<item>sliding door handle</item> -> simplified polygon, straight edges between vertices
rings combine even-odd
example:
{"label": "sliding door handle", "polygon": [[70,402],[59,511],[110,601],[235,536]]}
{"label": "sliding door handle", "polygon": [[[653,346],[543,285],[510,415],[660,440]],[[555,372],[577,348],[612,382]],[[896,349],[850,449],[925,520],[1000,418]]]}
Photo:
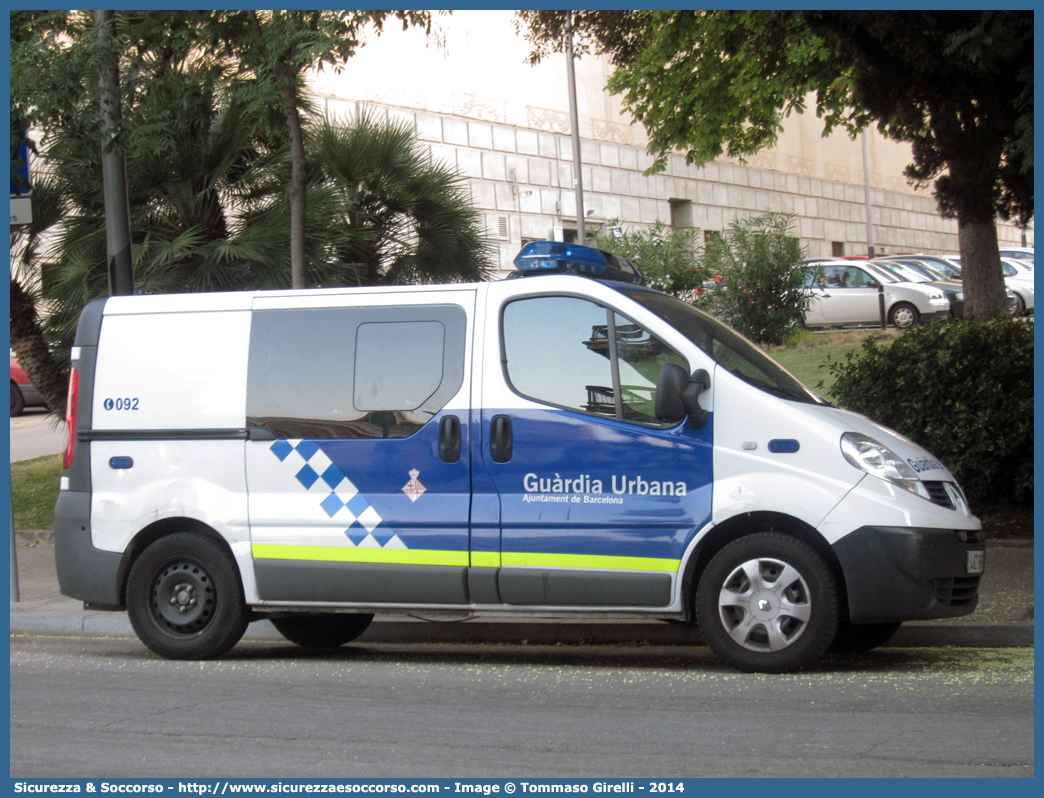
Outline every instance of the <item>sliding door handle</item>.
{"label": "sliding door handle", "polygon": [[510,417],[503,415],[494,416],[491,422],[490,441],[491,456],[494,461],[500,463],[505,463],[511,460],[513,445],[512,427]]}

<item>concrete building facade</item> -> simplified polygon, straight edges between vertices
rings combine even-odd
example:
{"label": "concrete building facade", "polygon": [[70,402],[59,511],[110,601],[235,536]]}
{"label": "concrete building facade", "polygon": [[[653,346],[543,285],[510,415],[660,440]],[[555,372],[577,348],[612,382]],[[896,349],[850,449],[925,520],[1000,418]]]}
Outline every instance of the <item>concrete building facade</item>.
{"label": "concrete building facade", "polygon": [[[529,46],[515,28],[511,11],[463,11],[438,17],[432,38],[418,31],[389,31],[369,41],[341,71],[312,74],[308,87],[316,106],[336,119],[346,119],[364,107],[410,123],[434,158],[460,171],[476,206],[485,215],[487,236],[499,249],[499,267],[507,270],[523,242],[575,235],[577,223],[570,121],[564,56],[553,56],[535,67],[524,63]],[[589,234],[615,219],[624,230],[646,227],[660,220],[678,227],[698,227],[705,236],[723,231],[734,219],[772,211],[795,213],[795,230],[809,256],[865,255],[869,246],[864,176],[869,173],[875,251],[879,254],[917,251],[938,254],[958,251],[956,220],[941,218],[929,187],[913,187],[902,173],[910,158],[910,147],[884,138],[874,130],[868,131],[868,158],[864,161],[862,142],[840,131],[823,138],[821,122],[811,113],[789,117],[776,145],[746,160],[719,158],[700,167],[687,164],[683,155],[671,155],[666,172],[644,176],[653,159],[646,152],[646,133],[603,88],[612,69],[604,58],[586,57],[576,62],[585,218]],[[1000,222],[997,233],[1003,246],[1033,246],[1033,232]]]}

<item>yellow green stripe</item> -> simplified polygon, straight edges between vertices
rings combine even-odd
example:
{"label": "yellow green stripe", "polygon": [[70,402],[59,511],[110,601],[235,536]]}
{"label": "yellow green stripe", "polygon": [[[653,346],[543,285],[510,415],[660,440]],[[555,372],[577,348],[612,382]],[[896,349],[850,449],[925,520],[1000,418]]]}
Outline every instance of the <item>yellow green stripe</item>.
{"label": "yellow green stripe", "polygon": [[469,554],[465,551],[351,547],[286,545],[280,544],[252,544],[253,558],[258,559],[306,560],[312,561],[454,566],[465,567],[469,566]]}
{"label": "yellow green stripe", "polygon": [[617,570],[658,571],[677,572],[680,566],[680,560],[655,558],[591,555],[582,555],[539,553],[511,553],[505,552],[501,556],[503,566],[531,566]]}
{"label": "yellow green stripe", "polygon": [[269,559],[418,565],[492,567],[500,566],[643,571],[677,572],[680,566],[680,560],[672,559],[594,555],[581,555],[526,552],[522,553],[469,552],[437,550],[370,548],[268,544],[252,544],[253,557],[257,559]]}
{"label": "yellow green stripe", "polygon": [[499,552],[472,551],[471,554],[471,565],[474,567],[499,567],[501,564],[501,556]]}

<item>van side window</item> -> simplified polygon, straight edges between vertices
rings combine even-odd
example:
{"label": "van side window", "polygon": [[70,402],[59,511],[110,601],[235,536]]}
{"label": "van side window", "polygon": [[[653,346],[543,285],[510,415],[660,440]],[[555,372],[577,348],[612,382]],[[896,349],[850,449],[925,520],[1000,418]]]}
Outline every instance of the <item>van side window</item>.
{"label": "van side window", "polygon": [[504,351],[509,382],[519,394],[557,406],[615,417],[606,309],[586,300],[570,297],[539,297],[512,302],[504,308],[503,321]]}
{"label": "van side window", "polygon": [[467,314],[457,305],[405,307],[327,308],[255,311],[252,318],[247,393],[247,426],[269,430],[281,438],[341,439],[362,438],[405,438],[415,433],[459,391],[463,381]]}
{"label": "van side window", "polygon": [[673,362],[687,368],[686,361],[642,327],[626,318],[591,301],[574,297],[547,296],[522,299],[509,303],[503,311],[502,330],[506,377],[510,386],[521,395],[540,402],[581,412],[643,424],[661,426],[654,414],[655,390],[660,368],[664,363]]}

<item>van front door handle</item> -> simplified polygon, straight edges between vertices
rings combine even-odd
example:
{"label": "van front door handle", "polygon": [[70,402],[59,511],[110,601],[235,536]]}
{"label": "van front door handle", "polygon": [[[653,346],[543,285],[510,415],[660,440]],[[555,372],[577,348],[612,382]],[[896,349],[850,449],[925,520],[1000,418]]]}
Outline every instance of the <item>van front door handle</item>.
{"label": "van front door handle", "polygon": [[460,422],[457,416],[447,415],[440,421],[439,448],[440,459],[448,465],[459,461],[461,449],[461,437]]}
{"label": "van front door handle", "polygon": [[511,460],[513,445],[512,427],[510,417],[503,415],[493,416],[491,423],[490,440],[491,455],[494,462],[505,463]]}

